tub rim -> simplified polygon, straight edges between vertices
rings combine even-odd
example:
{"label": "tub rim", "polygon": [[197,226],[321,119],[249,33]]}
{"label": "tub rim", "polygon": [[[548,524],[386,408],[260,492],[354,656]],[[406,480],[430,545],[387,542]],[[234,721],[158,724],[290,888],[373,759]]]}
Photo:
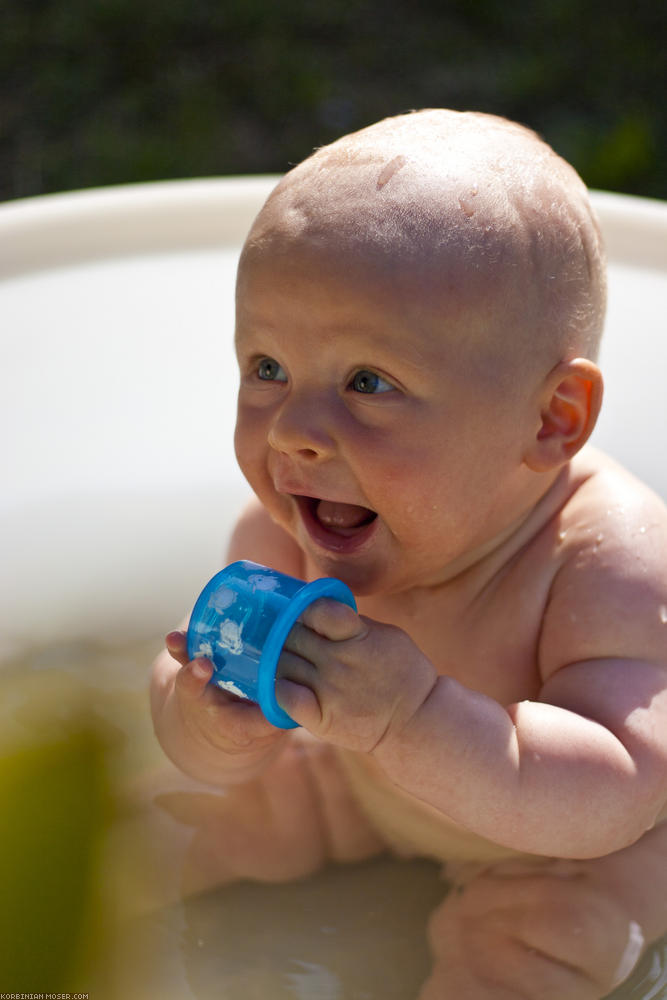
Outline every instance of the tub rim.
{"label": "tub rim", "polygon": [[[0,204],[0,280],[44,269],[50,269],[103,258],[192,249],[240,247],[257,210],[279,180],[281,175],[253,175],[159,181],[103,187],[62,193],[41,195]],[[610,262],[667,271],[667,201],[594,190],[590,191],[591,201],[600,221]]]}

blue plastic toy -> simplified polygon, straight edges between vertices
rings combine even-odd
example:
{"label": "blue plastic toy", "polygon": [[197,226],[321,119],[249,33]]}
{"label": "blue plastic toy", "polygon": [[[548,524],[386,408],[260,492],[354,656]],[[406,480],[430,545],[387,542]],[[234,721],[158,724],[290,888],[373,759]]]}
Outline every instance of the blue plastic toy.
{"label": "blue plastic toy", "polygon": [[342,581],[332,578],[324,578],[308,583],[253,562],[243,560],[231,564],[213,577],[205,587],[197,600],[189,622],[187,637],[188,658],[208,657],[215,667],[211,683],[240,697],[257,702],[268,721],[280,728],[293,728],[298,726],[278,704],[275,697],[275,676],[279,657],[288,634],[302,612],[312,602],[323,597],[335,599],[357,610],[353,593]]}

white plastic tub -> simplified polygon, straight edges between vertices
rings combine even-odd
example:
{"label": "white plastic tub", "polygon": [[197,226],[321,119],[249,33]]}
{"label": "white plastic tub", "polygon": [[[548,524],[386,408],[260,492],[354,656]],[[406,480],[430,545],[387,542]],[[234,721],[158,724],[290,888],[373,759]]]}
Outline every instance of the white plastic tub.
{"label": "white plastic tub", "polygon": [[[30,650],[77,642],[132,641],[158,636],[179,621],[206,580],[219,568],[228,530],[247,492],[232,455],[236,376],[232,347],[234,271],[240,243],[275,177],[149,184],[30,199],[0,206],[0,336],[2,340],[0,543],[0,659],[30,657]],[[663,437],[667,423],[667,327],[667,204],[598,193],[592,195],[604,229],[610,262],[609,316],[602,360],[606,381],[605,407],[594,439],[667,497],[667,459]],[[150,933],[162,941],[162,957],[136,995],[251,997],[260,986],[216,992],[215,949],[204,987],[195,986],[194,969],[203,963],[179,958],[185,926],[195,934],[194,955],[202,955],[209,934],[214,941],[221,911],[179,909]],[[330,968],[305,956],[293,958],[287,992],[274,991],[274,996],[335,998],[347,995]],[[405,876],[374,871],[372,884],[408,885]],[[251,912],[255,897],[242,894],[235,899],[236,913]],[[336,918],[322,918],[324,931],[335,945]],[[147,663],[137,667],[139,689],[144,689]],[[425,885],[431,870],[416,870],[417,885]],[[368,941],[358,963],[369,963]],[[360,878],[347,873],[348,888]],[[148,713],[142,700],[137,717]],[[356,889],[360,901],[369,891]]]}

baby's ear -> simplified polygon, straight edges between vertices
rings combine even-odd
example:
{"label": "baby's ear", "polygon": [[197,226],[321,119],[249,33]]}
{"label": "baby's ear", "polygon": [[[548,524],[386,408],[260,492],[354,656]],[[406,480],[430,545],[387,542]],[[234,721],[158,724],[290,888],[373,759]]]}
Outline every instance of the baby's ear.
{"label": "baby's ear", "polygon": [[577,358],[573,360],[559,363],[545,379],[539,399],[540,407],[539,426],[524,455],[525,464],[535,472],[545,472],[562,465],[573,457],[587,441],[595,426],[601,406],[603,391],[603,379],[599,368],[590,360]]}

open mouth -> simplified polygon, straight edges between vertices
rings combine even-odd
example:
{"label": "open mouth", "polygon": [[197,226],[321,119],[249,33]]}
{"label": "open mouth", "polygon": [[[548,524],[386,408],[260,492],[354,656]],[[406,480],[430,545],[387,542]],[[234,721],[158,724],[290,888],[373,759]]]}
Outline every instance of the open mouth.
{"label": "open mouth", "polygon": [[296,498],[304,522],[310,534],[317,543],[327,548],[339,551],[349,551],[361,545],[370,536],[377,518],[377,512],[363,506],[304,496],[300,496]]}

